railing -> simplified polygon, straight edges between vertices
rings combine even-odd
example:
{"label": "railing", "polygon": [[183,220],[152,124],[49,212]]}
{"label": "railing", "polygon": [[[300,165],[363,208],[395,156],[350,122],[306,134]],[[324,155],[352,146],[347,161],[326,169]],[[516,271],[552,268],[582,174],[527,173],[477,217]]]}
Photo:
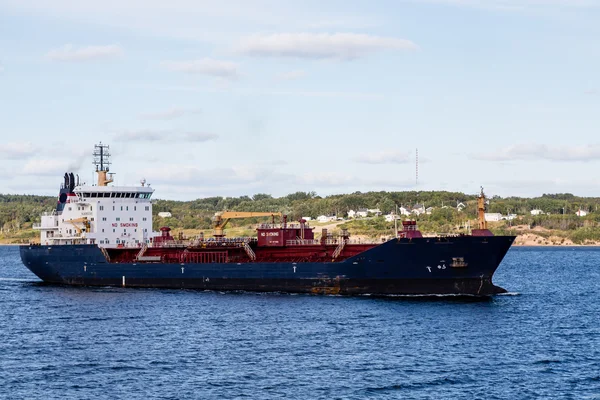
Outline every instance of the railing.
{"label": "railing", "polygon": [[320,240],[300,239],[296,239],[298,240],[287,240],[285,245],[292,246],[311,245],[317,245],[322,244]]}
{"label": "railing", "polygon": [[137,255],[137,259],[139,259],[143,256],[147,249],[147,244],[144,243],[141,248]]}
{"label": "railing", "polygon": [[256,260],[256,256],[254,252],[246,242],[244,242],[243,245],[243,247],[249,257],[252,261]]}
{"label": "railing", "polygon": [[107,251],[104,247],[100,247],[100,249],[102,253],[106,259],[107,262],[110,262],[110,257]]}
{"label": "railing", "polygon": [[337,248],[335,250],[332,255],[332,258],[335,259],[340,255],[344,248],[346,243],[346,240],[342,240],[339,244]]}
{"label": "railing", "polygon": [[[286,243],[287,246],[297,246],[320,245],[322,244],[321,240],[311,240],[303,239],[305,240],[298,239],[296,240],[287,240]],[[349,244],[378,244],[382,241],[374,240],[364,240],[358,239],[350,240],[346,240],[344,245]],[[343,241],[341,238],[339,239],[329,239],[325,241],[325,245],[340,245]]]}
{"label": "railing", "polygon": [[[262,224],[257,224],[254,226],[258,229],[283,229],[283,224],[281,223],[272,224],[270,223],[260,223]],[[302,229],[302,225],[298,223],[285,223],[286,229]],[[310,229],[308,223],[304,223],[304,229]]]}
{"label": "railing", "polygon": [[86,239],[86,237],[81,235],[68,235],[56,234],[48,238],[51,239]]}
{"label": "railing", "polygon": [[50,225],[43,225],[40,223],[33,223],[32,228],[35,229],[58,229],[58,224]]}

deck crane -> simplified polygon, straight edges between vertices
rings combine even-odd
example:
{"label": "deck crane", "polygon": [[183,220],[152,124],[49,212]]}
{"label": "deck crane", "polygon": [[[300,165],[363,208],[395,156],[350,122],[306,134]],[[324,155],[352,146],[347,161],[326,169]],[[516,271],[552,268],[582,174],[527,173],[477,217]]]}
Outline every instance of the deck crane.
{"label": "deck crane", "polygon": [[230,219],[247,218],[269,216],[273,218],[273,224],[276,216],[280,217],[283,215],[279,212],[241,212],[225,211],[223,212],[217,212],[212,219],[215,233],[214,234],[215,237],[224,237],[223,229],[229,221]]}
{"label": "deck crane", "polygon": [[[76,231],[78,235],[80,235],[84,232],[89,232],[90,230],[90,223],[87,217],[81,217],[83,218],[78,218],[65,221],[63,221],[67,223],[67,222],[72,224]],[[84,226],[81,228],[77,225],[75,224],[80,223]]]}

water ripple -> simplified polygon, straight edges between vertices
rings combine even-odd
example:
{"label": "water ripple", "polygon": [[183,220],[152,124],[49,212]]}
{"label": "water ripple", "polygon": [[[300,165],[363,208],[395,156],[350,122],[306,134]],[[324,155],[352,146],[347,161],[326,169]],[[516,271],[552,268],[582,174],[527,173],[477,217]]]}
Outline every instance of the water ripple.
{"label": "water ripple", "polygon": [[600,323],[598,318],[600,263],[600,249],[511,249],[494,280],[511,292],[485,300],[460,296],[441,297],[423,296],[349,297],[153,289],[85,288],[44,285],[20,264],[18,249],[0,246],[0,398],[139,399],[223,398],[398,399],[522,399],[547,398],[600,399]]}

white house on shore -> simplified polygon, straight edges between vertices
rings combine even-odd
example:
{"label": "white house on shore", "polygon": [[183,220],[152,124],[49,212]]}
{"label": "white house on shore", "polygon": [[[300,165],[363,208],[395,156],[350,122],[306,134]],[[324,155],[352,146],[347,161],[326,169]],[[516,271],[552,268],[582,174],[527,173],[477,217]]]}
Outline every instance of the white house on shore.
{"label": "white house on shore", "polygon": [[502,214],[500,213],[484,213],[485,221],[492,222],[496,222],[502,220]]}
{"label": "white house on shore", "polygon": [[576,213],[577,216],[582,217],[586,216],[588,213],[589,212],[579,209]]}
{"label": "white house on shore", "polygon": [[542,210],[538,209],[534,209],[530,211],[531,215],[535,216],[539,215],[543,215],[545,214]]}
{"label": "white house on shore", "polygon": [[502,219],[505,220],[510,221],[516,218],[517,216],[517,214],[509,214],[505,216],[502,216]]}
{"label": "white house on shore", "polygon": [[336,216],[335,215],[331,216],[322,215],[317,217],[317,221],[321,223],[334,221],[336,220]]}
{"label": "white house on shore", "polygon": [[402,215],[409,216],[411,213],[412,212],[408,209],[402,206],[403,207],[398,208],[398,211],[400,215]]}
{"label": "white house on shore", "polygon": [[425,213],[426,211],[426,209],[424,205],[422,204],[417,204],[413,207],[411,212],[416,215],[420,215]]}
{"label": "white house on shore", "polygon": [[356,217],[367,217],[368,213],[368,209],[364,208],[359,208],[357,212],[356,213]]}
{"label": "white house on shore", "polygon": [[173,215],[169,212],[159,212],[158,215],[159,217],[164,218],[171,218],[172,216]]}
{"label": "white house on shore", "polygon": [[517,214],[513,214],[503,215],[500,213],[485,213],[484,216],[486,221],[491,222],[497,222],[503,220],[511,221],[517,217]]}
{"label": "white house on shore", "polygon": [[395,220],[399,220],[401,217],[398,215],[392,213],[384,216],[386,222],[391,222]]}

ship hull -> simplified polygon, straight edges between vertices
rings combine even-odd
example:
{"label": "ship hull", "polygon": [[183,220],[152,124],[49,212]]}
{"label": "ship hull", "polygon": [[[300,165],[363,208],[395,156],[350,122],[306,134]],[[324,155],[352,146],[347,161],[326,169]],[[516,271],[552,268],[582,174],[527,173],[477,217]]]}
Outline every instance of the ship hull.
{"label": "ship hull", "polygon": [[229,291],[243,291],[359,295],[430,295],[445,294],[487,296],[506,291],[492,283],[492,276],[515,238],[507,236],[485,237],[462,236],[449,238],[394,239],[342,261],[322,262],[269,262],[223,263],[181,263],[141,262],[123,263],[109,262],[96,245],[20,246],[22,263],[46,283],[85,286],[116,286],[150,288],[175,288]]}

